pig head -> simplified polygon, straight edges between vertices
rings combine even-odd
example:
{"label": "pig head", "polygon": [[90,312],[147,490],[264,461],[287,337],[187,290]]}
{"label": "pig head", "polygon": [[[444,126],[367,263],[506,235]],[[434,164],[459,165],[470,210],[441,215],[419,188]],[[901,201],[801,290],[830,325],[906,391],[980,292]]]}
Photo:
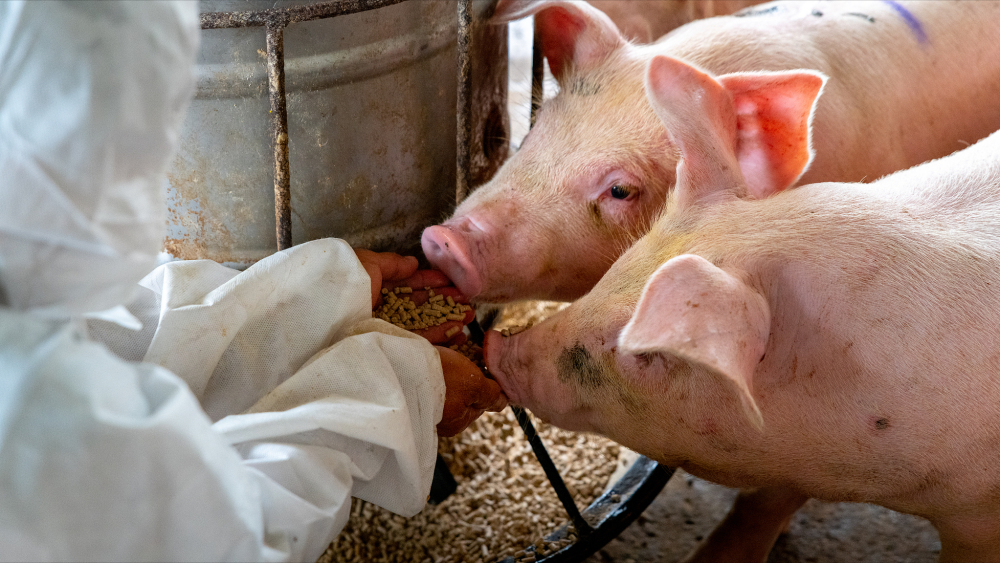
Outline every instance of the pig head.
{"label": "pig head", "polygon": [[[425,229],[421,247],[432,265],[444,271],[466,295],[488,303],[527,298],[572,300],[588,291],[622,252],[647,231],[668,200],[675,179],[672,142],[647,101],[642,87],[643,71],[651,52],[627,42],[607,16],[586,3],[555,0],[537,2],[501,1],[495,16],[503,22],[535,14],[545,56],[560,85],[559,94],[542,106],[535,125],[516,154],[506,162],[491,181],[475,190],[445,223]],[[815,71],[725,74],[716,78],[722,89],[713,102],[733,133],[728,141],[746,173],[749,189],[760,197],[793,186],[813,158],[808,126],[825,77]]]}

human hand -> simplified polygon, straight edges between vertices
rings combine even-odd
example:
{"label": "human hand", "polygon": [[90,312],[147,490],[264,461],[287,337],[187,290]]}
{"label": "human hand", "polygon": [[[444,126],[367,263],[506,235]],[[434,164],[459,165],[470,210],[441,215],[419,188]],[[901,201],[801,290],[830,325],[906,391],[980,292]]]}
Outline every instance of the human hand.
{"label": "human hand", "polygon": [[446,387],[446,393],[442,419],[437,428],[439,436],[454,436],[461,432],[486,411],[498,412],[507,406],[507,398],[496,382],[485,377],[480,369],[471,361],[460,353],[450,349],[438,346]]}
{"label": "human hand", "polygon": [[418,261],[416,257],[410,256],[405,257],[395,253],[387,252],[379,253],[364,249],[354,249],[356,255],[371,279],[371,289],[372,309],[377,308],[381,302],[381,289],[388,284],[390,288],[399,286],[399,282],[392,286],[394,280],[402,280],[414,276],[417,271]]}
{"label": "human hand", "polygon": [[[418,270],[416,257],[406,257],[393,253],[378,253],[363,249],[355,249],[356,254],[372,280],[372,305],[373,311],[383,304],[382,289],[390,291],[397,287],[413,287],[413,292],[405,295],[419,307],[425,303],[430,297],[429,291],[423,288],[433,289],[436,295],[451,297],[455,303],[468,304],[469,300],[456,288],[443,272],[436,270]],[[424,329],[413,329],[412,332],[425,338],[433,344],[461,345],[467,339],[462,331],[450,337],[449,332],[456,327],[460,328],[472,321],[475,317],[475,311],[469,310],[462,321],[455,320]]]}

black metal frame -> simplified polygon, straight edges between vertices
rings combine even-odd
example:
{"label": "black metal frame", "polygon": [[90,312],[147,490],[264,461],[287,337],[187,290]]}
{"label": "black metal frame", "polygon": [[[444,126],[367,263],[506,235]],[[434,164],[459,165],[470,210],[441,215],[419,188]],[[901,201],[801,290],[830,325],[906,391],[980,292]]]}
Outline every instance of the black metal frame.
{"label": "black metal frame", "polygon": [[[285,87],[283,30],[289,24],[367,11],[397,4],[408,0],[332,0],[324,2],[282,9],[234,12],[214,12],[201,14],[201,29],[265,27],[266,33],[268,82],[270,106],[270,128],[274,151],[274,186],[277,247],[279,251],[292,247],[287,113]],[[577,537],[575,542],[537,561],[560,562],[579,561],[595,552],[620,533],[652,502],[674,471],[643,457],[606,493],[597,499],[581,513],[567,489],[525,411],[512,405],[513,411],[571,521],[545,538],[549,540],[565,539],[572,525]],[[472,36],[472,0],[457,0],[458,85],[457,98],[456,205],[469,194],[471,116],[471,63],[469,53]],[[537,32],[533,40],[531,125],[533,125],[543,92],[543,65]],[[474,339],[482,342],[482,331],[475,322],[471,326]],[[515,559],[508,556],[501,563],[513,563]],[[526,551],[534,551],[534,546],[529,546]]]}
{"label": "black metal frame", "polygon": [[[631,468],[608,490],[583,511],[582,516],[592,527],[592,532],[584,535],[578,533],[574,542],[552,553],[535,559],[536,563],[576,563],[592,555],[616,537],[642,513],[663,488],[676,470],[665,466],[643,456],[638,458]],[[571,523],[566,523],[545,537],[545,541],[557,541],[571,534]],[[497,563],[515,563],[517,558],[509,555]],[[535,552],[534,545],[524,551]]]}

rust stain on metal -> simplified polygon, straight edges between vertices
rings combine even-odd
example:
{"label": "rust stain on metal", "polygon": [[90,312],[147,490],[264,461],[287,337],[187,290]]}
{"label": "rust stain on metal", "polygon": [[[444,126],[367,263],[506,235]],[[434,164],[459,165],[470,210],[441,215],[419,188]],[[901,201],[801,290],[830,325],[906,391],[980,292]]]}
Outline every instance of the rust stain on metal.
{"label": "rust stain on metal", "polygon": [[213,12],[200,14],[201,29],[239,28],[244,27],[257,27],[275,24],[283,27],[288,24],[332,17],[366,11],[400,3],[407,0],[336,0],[281,9],[277,8],[265,10],[237,12]]}
{"label": "rust stain on metal", "polygon": [[164,247],[164,251],[177,258],[184,260],[209,259],[207,251],[197,240],[168,238],[163,241]]}
{"label": "rust stain on metal", "polygon": [[458,61],[457,120],[457,136],[456,147],[457,151],[456,172],[456,205],[466,198],[469,192],[470,145],[471,133],[471,95],[472,85],[470,67],[470,58],[472,18],[472,0],[458,0],[457,5],[458,24],[457,37]]}
{"label": "rust stain on metal", "polygon": [[[220,253],[218,249],[229,249],[233,247],[235,239],[223,221],[204,210],[186,209],[168,205],[167,210],[167,221],[182,228],[189,234],[183,239],[164,238],[164,250],[179,259],[210,259],[220,262],[231,262],[236,260],[227,254]],[[178,155],[172,173],[167,173],[168,180],[180,199],[182,205],[195,203],[204,208],[200,195],[206,182],[201,170],[212,170],[205,162],[191,167]],[[180,175],[177,171],[186,172]]]}
{"label": "rust stain on metal", "polygon": [[277,250],[283,250],[292,247],[291,224],[291,206],[288,143],[288,134],[284,66],[283,26],[268,23],[266,36],[267,42],[267,62],[270,108],[270,124],[273,143],[275,175],[274,185]]}

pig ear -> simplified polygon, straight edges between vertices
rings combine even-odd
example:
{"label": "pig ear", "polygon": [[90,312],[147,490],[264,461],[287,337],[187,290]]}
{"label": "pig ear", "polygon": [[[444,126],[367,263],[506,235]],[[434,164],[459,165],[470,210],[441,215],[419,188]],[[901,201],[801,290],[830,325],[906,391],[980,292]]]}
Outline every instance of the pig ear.
{"label": "pig ear", "polygon": [[751,195],[758,199],[770,196],[795,184],[810,164],[814,155],[811,143],[811,128],[816,102],[826,81],[826,76],[814,71],[788,71],[772,73],[744,73],[721,76],[717,81],[732,94],[737,119],[735,152]]}
{"label": "pig ear", "polygon": [[745,182],[733,149],[735,136],[735,117],[730,94],[710,75],[680,60],[664,56],[656,56],[649,63],[645,83],[647,97],[680,152],[675,190],[677,205],[682,208],[695,204],[714,194],[731,193],[740,198],[746,194]]}
{"label": "pig ear", "polygon": [[566,0],[501,0],[496,7],[492,20],[497,23],[505,23],[535,14],[535,25],[540,37],[542,49],[554,77],[562,84],[570,68],[584,70],[604,59],[613,51],[626,43],[619,30],[607,15],[585,2]]}
{"label": "pig ear", "polygon": [[657,353],[669,354],[713,371],[734,384],[746,413],[757,428],[762,428],[763,420],[752,394],[752,376],[765,351],[770,330],[770,312],[765,298],[740,280],[701,257],[689,254],[676,257],[661,265],[646,283],[633,316],[619,335],[618,344],[620,350],[630,354]]}

